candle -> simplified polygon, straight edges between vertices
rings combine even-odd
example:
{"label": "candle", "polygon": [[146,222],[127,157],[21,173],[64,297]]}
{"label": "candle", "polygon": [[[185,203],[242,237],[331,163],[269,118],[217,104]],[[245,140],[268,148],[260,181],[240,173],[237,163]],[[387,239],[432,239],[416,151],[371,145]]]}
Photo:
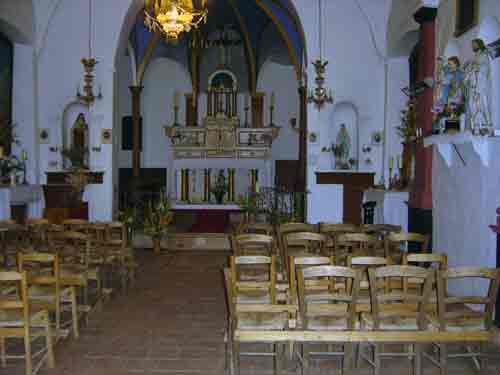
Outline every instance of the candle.
{"label": "candle", "polygon": [[174,107],[178,107],[179,106],[180,98],[180,93],[177,91],[174,92],[173,103]]}
{"label": "candle", "polygon": [[398,155],[397,158],[397,165],[398,169],[402,168],[402,162],[401,155]]}
{"label": "candle", "polygon": [[4,148],[2,147],[0,147],[0,159],[4,157]]}
{"label": "candle", "polygon": [[394,158],[391,156],[389,160],[389,169],[393,169],[394,165]]}
{"label": "candle", "polygon": [[270,105],[273,107],[275,106],[275,94],[273,91],[271,95]]}
{"label": "candle", "polygon": [[23,150],[21,154],[21,157],[22,161],[26,161],[27,159],[27,151],[25,150]]}

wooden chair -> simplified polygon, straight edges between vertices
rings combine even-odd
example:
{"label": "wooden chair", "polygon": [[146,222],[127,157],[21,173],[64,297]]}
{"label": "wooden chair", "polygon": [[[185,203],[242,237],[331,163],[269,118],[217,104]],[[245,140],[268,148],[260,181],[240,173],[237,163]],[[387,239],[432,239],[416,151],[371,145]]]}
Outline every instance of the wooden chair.
{"label": "wooden chair", "polygon": [[336,237],[335,241],[334,254],[337,264],[344,265],[348,256],[375,256],[377,252],[377,247],[379,243],[375,237],[365,233],[345,233]]}
{"label": "wooden chair", "polygon": [[[360,270],[361,276],[360,284],[357,302],[356,310],[358,313],[371,312],[371,299],[369,278],[368,269],[391,265],[391,261],[389,258],[369,256],[348,256],[347,261],[347,267]],[[385,282],[382,286],[387,286]]]}
{"label": "wooden chair", "polygon": [[[448,268],[448,259],[447,255],[438,253],[404,253],[402,263],[404,265],[411,265],[423,267],[430,267],[437,270],[443,271]],[[429,301],[431,310],[437,311],[437,303],[438,295],[435,280],[432,285],[431,296],[430,294]],[[404,279],[403,282],[403,287],[406,292],[409,287],[413,289],[423,287],[419,279],[413,280]]]}
{"label": "wooden chair", "polygon": [[319,224],[319,232],[327,236],[328,238],[326,246],[332,256],[334,252],[336,238],[340,235],[347,233],[359,233],[359,227],[355,225],[351,224],[343,223],[329,223],[323,222]]}
{"label": "wooden chair", "polygon": [[[281,256],[285,257],[284,242],[284,237],[290,233],[305,232],[309,232],[313,233],[317,232],[317,225],[304,223],[299,223],[293,222],[291,223],[281,224],[277,229],[278,245],[280,252]],[[290,242],[289,246],[294,246]]]}
{"label": "wooden chair", "polygon": [[[19,355],[11,355],[6,353],[6,339],[15,338],[23,339],[24,343],[24,356],[21,357],[25,359],[25,375],[31,375],[36,373],[46,359],[48,368],[55,368],[55,361],[52,340],[52,333],[47,310],[31,311],[29,307],[27,287],[27,277],[25,272],[0,272],[0,286],[14,287],[16,293],[4,294],[0,295],[0,355],[2,367],[6,367],[6,361],[9,359],[20,358]],[[37,351],[33,353],[32,348],[32,343],[39,338],[44,338],[44,345]],[[37,364],[34,364],[32,360],[40,358]]]}
{"label": "wooden chair", "polygon": [[[421,267],[393,265],[368,269],[371,295],[371,313],[361,313],[361,325],[363,330],[384,331],[407,331],[410,338],[410,333],[427,329],[427,323],[425,310],[430,294],[433,275],[433,271]],[[399,352],[385,352],[381,343],[373,343],[373,358],[371,359],[362,355],[360,356],[373,366],[375,375],[380,375],[382,370],[381,359],[388,357],[405,357],[413,359],[413,370],[415,375],[420,375],[422,371],[422,348],[421,344],[410,345],[407,351]],[[391,279],[409,279],[422,279],[423,288],[416,290],[410,290],[405,293],[402,289],[396,290],[392,288]],[[387,283],[391,287],[387,289]]]}
{"label": "wooden chair", "polygon": [[408,252],[410,244],[416,245],[419,247],[419,251],[409,251],[412,252],[428,253],[430,249],[429,248],[429,242],[430,238],[428,235],[424,235],[417,233],[391,233],[385,237],[385,257],[391,257],[394,261],[394,263],[401,263],[402,257],[404,252]]}
{"label": "wooden chair", "polygon": [[[231,256],[230,259],[232,294],[235,299],[236,303],[259,304],[263,303],[270,304],[277,304],[277,291],[276,284],[277,280],[276,269],[276,256]],[[254,272],[256,266],[261,271],[262,267],[266,267],[267,273],[259,272],[259,278],[255,279]]]}
{"label": "wooden chair", "polygon": [[272,225],[271,224],[263,223],[244,223],[239,229],[238,233],[239,235],[244,234],[261,234],[271,236],[274,234],[274,229]]}
{"label": "wooden chair", "polygon": [[273,237],[268,235],[258,234],[241,234],[232,238],[233,252],[234,255],[266,255],[268,256],[273,255],[275,248],[275,242]]}
{"label": "wooden chair", "polygon": [[90,224],[88,220],[80,219],[67,219],[62,222],[63,229],[66,231],[72,231],[81,232],[87,234],[88,232],[89,224]]}
{"label": "wooden chair", "polygon": [[[298,298],[297,275],[299,270],[305,268],[322,265],[334,265],[334,257],[316,256],[304,256],[300,257],[290,256],[290,274],[288,279],[290,287],[290,297],[291,303],[298,304]],[[307,280],[306,285],[308,291],[315,290],[320,293],[328,289],[329,285],[328,281],[324,282],[319,280],[319,282]]]}
{"label": "wooden chair", "polygon": [[291,256],[302,256],[321,255],[325,255],[325,246],[328,238],[322,234],[310,232],[292,232],[283,236],[283,259],[285,263],[286,276],[290,276],[290,266],[288,263]]}
{"label": "wooden chair", "polygon": [[[438,303],[438,315],[430,317],[433,328],[443,331],[455,332],[488,331],[493,330],[493,315],[497,298],[500,280],[500,270],[484,268],[455,268],[446,270],[437,270]],[[440,373],[444,375],[448,374],[448,358],[454,358],[465,357],[472,358],[476,366],[482,374],[491,374],[488,365],[486,350],[486,343],[481,342],[476,349],[468,346],[466,352],[449,354],[447,344],[441,343],[436,345],[439,349],[439,356],[437,360],[430,356],[425,355],[433,363],[440,368]],[[479,280],[486,282],[486,295],[467,295],[455,296],[448,293],[448,285],[450,281],[454,283],[471,283]]]}
{"label": "wooden chair", "polygon": [[242,352],[239,341],[233,337],[235,329],[242,330],[261,331],[278,330],[284,330],[290,328],[290,322],[295,320],[297,309],[297,305],[287,305],[271,303],[243,304],[238,302],[238,296],[234,294],[235,288],[233,275],[233,271],[229,269],[224,269],[224,280],[228,310],[228,322],[226,332],[226,366],[230,368],[230,374],[239,374],[240,366],[240,357],[244,355],[262,355],[274,357],[274,363],[275,375],[280,373],[281,365],[282,345],[275,344],[271,344],[271,351],[263,353],[254,353]]}
{"label": "wooden chair", "polygon": [[[315,266],[298,270],[298,283],[299,309],[302,320],[302,325],[301,329],[319,331],[337,331],[354,330],[357,326],[356,306],[360,279],[360,271],[345,267],[335,266]],[[328,345],[328,350],[324,352],[312,352],[303,344],[302,349],[302,363],[304,368],[308,367],[311,355],[327,355],[340,356],[343,361],[341,368],[350,367],[352,362],[353,348],[351,344],[344,343],[344,351],[334,352],[332,345]],[[325,282],[329,283],[329,288],[318,295],[315,286]],[[338,289],[335,284],[340,282],[351,287]],[[307,286],[313,286],[312,292]]]}
{"label": "wooden chair", "polygon": [[384,224],[364,224],[359,228],[362,232],[379,236],[384,236],[390,233],[399,233],[402,231],[402,227],[400,225]]}
{"label": "wooden chair", "polygon": [[[34,311],[43,310],[47,310],[55,313],[55,321],[56,337],[60,337],[63,328],[71,325],[75,338],[79,338],[78,311],[75,286],[69,286],[61,287],[61,280],[59,258],[57,254],[39,253],[34,253],[28,254],[18,253],[18,264],[20,272],[27,271],[28,291],[28,299],[30,306]],[[61,318],[62,312],[67,310],[71,311],[71,318],[63,322]]]}
{"label": "wooden chair", "polygon": [[26,221],[27,234],[28,238],[28,242],[35,250],[39,251],[48,249],[48,236],[47,232],[50,225],[50,223],[47,219],[39,218],[28,218]]}

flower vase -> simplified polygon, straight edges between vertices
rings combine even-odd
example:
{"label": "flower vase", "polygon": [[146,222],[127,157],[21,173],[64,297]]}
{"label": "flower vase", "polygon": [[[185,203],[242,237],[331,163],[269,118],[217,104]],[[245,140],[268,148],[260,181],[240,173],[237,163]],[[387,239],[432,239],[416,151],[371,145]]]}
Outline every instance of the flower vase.
{"label": "flower vase", "polygon": [[159,255],[161,252],[161,237],[154,237],[152,238],[153,246],[153,250],[154,254]]}

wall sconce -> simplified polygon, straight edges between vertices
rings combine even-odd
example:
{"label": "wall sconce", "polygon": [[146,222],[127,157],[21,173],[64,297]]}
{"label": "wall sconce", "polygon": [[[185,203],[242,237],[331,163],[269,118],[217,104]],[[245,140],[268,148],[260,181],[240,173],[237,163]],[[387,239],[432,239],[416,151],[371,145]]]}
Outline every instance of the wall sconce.
{"label": "wall sconce", "polygon": [[54,153],[59,152],[59,147],[57,146],[51,146],[49,149],[50,151]]}
{"label": "wall sconce", "polygon": [[101,152],[101,147],[99,146],[93,146],[92,149],[93,152]]}
{"label": "wall sconce", "polygon": [[371,146],[365,144],[365,145],[362,146],[362,152],[365,153],[370,153],[372,149]]}

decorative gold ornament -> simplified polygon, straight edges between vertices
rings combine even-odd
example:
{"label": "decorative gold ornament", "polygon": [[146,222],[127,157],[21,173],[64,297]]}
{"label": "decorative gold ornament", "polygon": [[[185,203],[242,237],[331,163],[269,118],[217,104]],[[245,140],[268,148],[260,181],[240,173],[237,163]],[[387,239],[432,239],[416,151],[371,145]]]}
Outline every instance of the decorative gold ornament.
{"label": "decorative gold ornament", "polygon": [[144,22],[146,26],[152,32],[160,32],[164,34],[167,40],[176,41],[181,33],[185,32],[189,32],[193,29],[197,28],[206,21],[208,13],[206,9],[200,10],[195,10],[193,5],[192,0],[146,0],[144,10],[145,18]]}

